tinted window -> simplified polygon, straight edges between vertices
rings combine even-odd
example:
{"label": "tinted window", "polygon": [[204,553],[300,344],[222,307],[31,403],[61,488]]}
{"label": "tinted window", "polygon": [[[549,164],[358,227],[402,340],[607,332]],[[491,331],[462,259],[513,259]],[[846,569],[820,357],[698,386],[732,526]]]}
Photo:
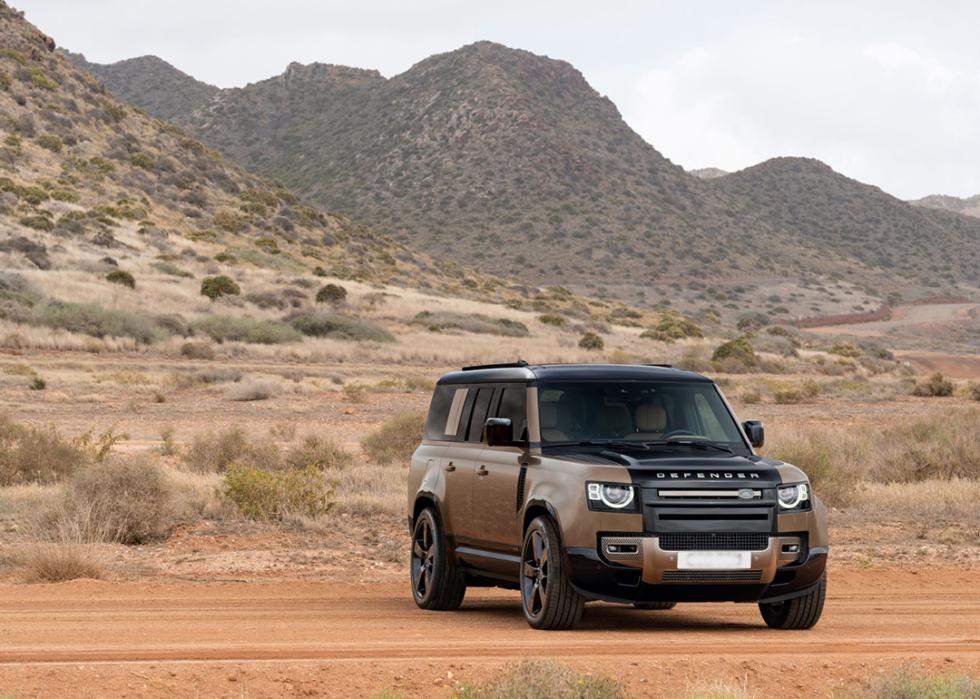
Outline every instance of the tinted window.
{"label": "tinted window", "polygon": [[437,386],[432,398],[426,423],[425,435],[427,439],[436,440],[445,439],[445,430],[456,389],[454,386]]}
{"label": "tinted window", "polygon": [[518,387],[508,387],[504,389],[497,412],[497,417],[511,418],[513,427],[513,439],[518,440],[527,440],[527,432],[526,389],[523,385]]}
{"label": "tinted window", "polygon": [[487,417],[488,410],[493,393],[493,387],[483,387],[478,390],[473,406],[469,427],[466,437],[467,442],[478,442],[482,441],[483,426]]}

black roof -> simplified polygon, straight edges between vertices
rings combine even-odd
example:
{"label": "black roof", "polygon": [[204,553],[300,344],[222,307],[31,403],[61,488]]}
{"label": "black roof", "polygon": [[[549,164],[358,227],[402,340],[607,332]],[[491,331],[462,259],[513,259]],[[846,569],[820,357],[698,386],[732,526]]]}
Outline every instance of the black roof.
{"label": "black roof", "polygon": [[483,367],[471,367],[464,370],[452,372],[439,379],[438,384],[476,383],[489,382],[510,382],[521,383],[535,381],[616,380],[656,380],[675,381],[679,380],[705,382],[711,381],[700,374],[666,366],[635,364],[527,364],[515,363],[511,365],[491,365]]}

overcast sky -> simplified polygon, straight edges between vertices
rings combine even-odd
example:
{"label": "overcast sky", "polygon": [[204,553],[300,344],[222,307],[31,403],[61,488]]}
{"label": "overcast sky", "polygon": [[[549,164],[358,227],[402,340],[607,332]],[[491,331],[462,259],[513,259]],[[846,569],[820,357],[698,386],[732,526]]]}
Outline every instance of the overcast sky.
{"label": "overcast sky", "polygon": [[334,63],[376,69],[390,77],[428,56],[484,38],[572,62],[598,91],[610,97],[636,131],[673,161],[687,168],[714,166],[733,171],[777,155],[813,156],[846,174],[907,199],[937,192],[965,196],[980,192],[980,2],[822,2],[638,1],[595,0],[459,2],[430,0],[10,0],[62,46],[102,63],[145,54],[156,54],[194,77],[223,87],[238,86],[278,74],[292,61]]}

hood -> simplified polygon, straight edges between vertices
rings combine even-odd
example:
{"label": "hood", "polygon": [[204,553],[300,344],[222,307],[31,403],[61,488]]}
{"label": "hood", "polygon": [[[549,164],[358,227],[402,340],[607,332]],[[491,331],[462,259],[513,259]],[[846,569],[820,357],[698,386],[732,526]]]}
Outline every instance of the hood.
{"label": "hood", "polygon": [[628,469],[634,483],[642,487],[679,486],[697,486],[702,484],[710,486],[728,485],[733,486],[751,485],[767,487],[774,487],[780,484],[781,478],[777,466],[783,463],[759,457],[698,452],[664,455],[643,455],[639,457],[620,453],[614,450],[604,450],[598,453],[576,454],[573,458],[591,463],[618,464]]}

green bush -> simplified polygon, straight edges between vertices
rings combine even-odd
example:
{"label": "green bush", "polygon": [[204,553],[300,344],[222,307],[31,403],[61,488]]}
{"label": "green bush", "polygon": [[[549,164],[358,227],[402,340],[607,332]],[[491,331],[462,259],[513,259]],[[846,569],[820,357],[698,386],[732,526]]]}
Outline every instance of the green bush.
{"label": "green bush", "polygon": [[862,350],[853,344],[848,342],[836,342],[829,351],[830,353],[844,357],[851,358],[856,358],[862,356]]}
{"label": "green bush", "polygon": [[315,466],[298,469],[268,471],[249,467],[232,465],[224,476],[223,493],[239,510],[245,517],[257,520],[280,520],[287,515],[320,516],[327,513],[332,506],[333,488],[327,484],[321,471]]}
{"label": "green bush", "polygon": [[293,328],[305,335],[316,337],[329,337],[342,340],[355,341],[394,342],[395,338],[390,332],[381,326],[369,321],[333,313],[299,312],[287,316],[286,321]]}
{"label": "green bush", "polygon": [[51,219],[43,215],[34,215],[21,218],[18,222],[23,226],[37,230],[48,232],[52,231],[54,228],[54,224]]}
{"label": "green bush", "polygon": [[737,370],[741,368],[749,368],[758,366],[759,361],[749,336],[743,336],[724,343],[716,348],[712,355],[712,361],[725,364],[728,370]]}
{"label": "green bush", "polygon": [[33,377],[32,381],[29,386],[30,390],[40,391],[46,389],[47,385],[46,381],[42,377],[38,375]]}
{"label": "green bush", "polygon": [[277,321],[257,320],[245,317],[214,315],[201,318],[193,322],[194,329],[207,335],[217,342],[236,341],[252,344],[279,344],[298,341],[303,339],[303,334],[289,325]]}
{"label": "green bush", "polygon": [[46,75],[40,68],[32,67],[30,70],[30,81],[32,85],[48,91],[54,91],[58,89],[59,85],[58,83]]}
{"label": "green bush", "polygon": [[255,240],[255,246],[264,252],[275,255],[281,254],[281,251],[276,240],[268,237],[261,237]]}
{"label": "green bush", "polygon": [[105,278],[108,282],[125,286],[131,289],[135,289],[135,279],[131,273],[123,270],[115,270],[107,274]]}
{"label": "green bush", "polygon": [[347,289],[340,285],[330,283],[322,287],[317,293],[315,299],[317,303],[327,303],[333,305],[339,305],[346,301],[348,294]]}
{"label": "green bush", "polygon": [[377,429],[370,433],[361,440],[361,446],[368,458],[378,464],[385,465],[398,461],[407,464],[422,438],[424,428],[425,418],[424,414],[413,412],[405,412],[395,416],[384,423]]}
{"label": "green bush", "polygon": [[591,331],[586,331],[579,340],[578,346],[583,349],[594,351],[600,351],[604,349],[604,341],[599,335]]}
{"label": "green bush", "polygon": [[948,397],[953,395],[954,389],[952,382],[946,380],[941,372],[935,372],[929,379],[916,382],[912,391],[913,395],[923,397]]}
{"label": "green bush", "polygon": [[683,316],[672,314],[668,314],[663,316],[654,328],[643,332],[640,337],[644,339],[650,339],[668,343],[672,343],[677,340],[688,338],[702,338],[703,334],[699,326]]}
{"label": "green bush", "polygon": [[228,276],[224,275],[217,275],[219,276],[205,277],[202,281],[200,293],[213,301],[223,296],[232,295],[236,296],[241,294],[241,290],[238,284]]}
{"label": "green bush", "polygon": [[143,169],[149,170],[153,170],[155,166],[155,161],[153,157],[148,154],[140,152],[130,154],[130,161],[133,166]]}

